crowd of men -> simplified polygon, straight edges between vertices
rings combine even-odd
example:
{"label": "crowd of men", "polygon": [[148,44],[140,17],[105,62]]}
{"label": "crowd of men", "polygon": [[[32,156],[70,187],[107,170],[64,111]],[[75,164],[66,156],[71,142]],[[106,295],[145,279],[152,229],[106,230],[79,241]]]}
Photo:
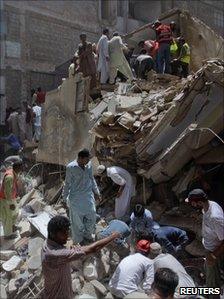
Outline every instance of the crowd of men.
{"label": "crowd of men", "polygon": [[[141,204],[135,204],[131,212],[131,200],[135,190],[134,181],[130,173],[124,169],[116,166],[108,167],[100,164],[97,169],[97,175],[101,177],[108,176],[118,188],[115,204],[114,219],[107,223],[97,223],[96,200],[101,200],[101,194],[94,177],[88,149],[84,149],[78,153],[78,158],[67,165],[66,176],[63,194],[63,203],[68,211],[69,217],[59,216],[53,217],[48,224],[48,237],[42,249],[42,265],[45,282],[44,298],[53,299],[68,299],[73,298],[70,262],[81,258],[98,251],[105,246],[112,252],[116,252],[120,258],[120,262],[117,267],[111,270],[111,276],[108,287],[115,298],[152,298],[156,299],[185,298],[191,298],[186,296],[180,296],[179,287],[195,287],[196,284],[181,263],[180,257],[184,250],[185,246],[191,242],[187,233],[182,229],[170,226],[162,226],[153,219],[152,213]],[[222,286],[221,275],[224,263],[224,214],[220,205],[209,199],[207,194],[201,189],[194,189],[189,192],[188,197],[185,201],[195,208],[201,210],[203,214],[202,229],[203,244],[207,253],[205,262],[206,286],[210,288],[217,288]],[[17,203],[18,193],[17,188],[18,176],[22,169],[23,161],[17,158],[11,161],[13,166],[7,167],[0,190],[0,220],[3,225],[5,239],[11,239],[16,237],[16,221],[18,212]],[[69,236],[70,228],[73,245],[70,249],[65,246]],[[208,298],[219,298],[218,296],[209,294]]]}
{"label": "crowd of men", "polygon": [[6,122],[8,129],[9,135],[0,138],[0,141],[9,145],[11,149],[13,154],[20,152],[24,146],[25,140],[39,142],[41,134],[41,116],[42,106],[45,101],[45,95],[46,93],[41,90],[41,87],[39,87],[36,92],[33,88],[31,91],[31,98],[26,101],[22,101],[21,106],[15,109],[10,108],[7,112],[6,118]]}
{"label": "crowd of men", "polygon": [[146,79],[149,71],[153,69],[159,73],[168,73],[183,77],[187,77],[189,73],[190,53],[190,47],[183,37],[181,37],[179,31],[175,22],[171,22],[169,25],[163,24],[158,19],[151,27],[155,32],[156,37],[155,40],[151,40],[139,41],[137,50],[122,42],[122,37],[115,31],[110,39],[110,33],[108,29],[104,29],[97,45],[88,42],[86,34],[82,33],[80,36],[81,43],[79,45],[72,62],[75,63],[75,72],[82,72],[84,76],[91,76],[91,81],[90,88],[97,87],[97,76],[101,84],[109,83],[114,84],[117,78],[130,82],[136,77]]}

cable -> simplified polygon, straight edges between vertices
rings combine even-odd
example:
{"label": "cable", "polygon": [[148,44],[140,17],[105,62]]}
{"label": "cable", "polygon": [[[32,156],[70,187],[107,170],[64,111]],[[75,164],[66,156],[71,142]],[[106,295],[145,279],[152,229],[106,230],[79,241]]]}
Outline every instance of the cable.
{"label": "cable", "polygon": [[224,140],[211,129],[206,127],[202,128],[197,128],[194,130],[205,130],[209,131],[215,136],[224,144]]}

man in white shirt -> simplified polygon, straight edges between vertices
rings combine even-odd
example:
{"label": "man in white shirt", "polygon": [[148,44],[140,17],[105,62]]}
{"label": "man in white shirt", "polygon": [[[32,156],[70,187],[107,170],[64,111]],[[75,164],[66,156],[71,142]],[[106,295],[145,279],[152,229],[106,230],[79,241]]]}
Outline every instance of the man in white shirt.
{"label": "man in white shirt", "polygon": [[108,44],[109,36],[109,30],[106,28],[105,28],[101,37],[98,42],[97,47],[98,61],[97,70],[100,74],[100,83],[103,84],[107,83],[107,81],[109,77],[109,64],[108,66],[109,60]]}
{"label": "man in white shirt", "polygon": [[134,195],[135,191],[135,187],[131,174],[126,170],[122,168],[117,166],[109,167],[106,168],[104,165],[99,165],[97,169],[97,173],[102,176],[105,175],[111,178],[114,183],[120,186],[115,203],[115,216],[117,219],[121,219],[128,213],[130,205],[131,197]]}
{"label": "man in white shirt", "polygon": [[33,109],[34,125],[34,138],[36,142],[39,142],[41,133],[41,109],[42,109],[39,103],[37,101],[36,104],[32,109]]}
{"label": "man in white shirt", "polygon": [[119,33],[114,33],[112,38],[108,43],[109,52],[110,66],[110,84],[114,84],[117,73],[119,71],[127,78],[127,82],[131,82],[134,78],[131,69],[125,56],[123,52],[125,49],[127,52],[128,48],[123,44],[121,37],[117,34]]}
{"label": "man in white shirt", "polygon": [[194,281],[186,271],[182,265],[175,257],[170,254],[166,253],[162,253],[162,249],[160,244],[158,243],[152,243],[150,246],[150,258],[153,259],[154,263],[154,269],[155,273],[159,268],[168,268],[175,272],[178,276],[179,277],[179,281],[178,286],[177,286],[175,291],[174,298],[185,298],[186,296],[187,295],[181,296],[179,293],[179,288],[182,287],[195,287]]}
{"label": "man in white shirt", "polygon": [[[209,201],[207,194],[203,190],[199,189],[193,189],[188,195],[188,197],[185,201],[190,203],[193,207],[202,209],[203,216],[202,227],[202,235],[203,239],[202,241],[204,246],[207,251],[206,262],[206,286],[215,288],[216,287],[221,287],[221,273],[224,269],[224,214],[222,209],[220,205],[213,201]],[[209,298],[219,298],[219,295],[209,295]]]}
{"label": "man in white shirt", "polygon": [[150,247],[150,242],[146,240],[140,240],[137,244],[136,249],[136,253],[128,256],[121,261],[118,266],[109,283],[110,290],[113,295],[119,298],[123,298],[127,295],[133,292],[136,292],[142,289],[144,293],[149,293],[154,277],[154,272],[153,261],[147,257],[149,253]]}

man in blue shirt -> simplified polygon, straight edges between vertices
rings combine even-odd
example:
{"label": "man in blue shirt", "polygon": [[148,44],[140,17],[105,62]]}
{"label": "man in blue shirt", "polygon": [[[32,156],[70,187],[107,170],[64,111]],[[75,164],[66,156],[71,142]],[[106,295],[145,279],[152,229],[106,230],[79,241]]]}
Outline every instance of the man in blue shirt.
{"label": "man in blue shirt", "polygon": [[120,234],[120,238],[115,239],[112,243],[110,243],[107,247],[113,251],[114,251],[122,258],[128,255],[130,250],[128,245],[126,241],[128,240],[126,238],[130,236],[130,229],[126,223],[120,220],[115,219],[111,221],[110,221],[108,225],[103,229],[99,230],[98,234],[97,232],[96,235],[98,240],[99,239],[105,238],[110,235],[115,231],[119,233]]}
{"label": "man in blue shirt", "polygon": [[90,160],[90,152],[86,149],[84,149],[78,153],[78,159],[68,164],[66,170],[66,176],[64,189],[63,194],[63,200],[68,204],[71,223],[72,238],[75,243],[79,243],[84,244],[92,241],[92,235],[94,231],[95,227],[96,219],[96,214],[95,201],[94,194],[99,200],[100,193],[93,175],[92,166]]}
{"label": "man in blue shirt", "polygon": [[151,236],[152,230],[160,228],[159,224],[154,221],[152,215],[150,211],[144,208],[144,206],[140,204],[136,204],[133,212],[131,215],[131,221],[130,226],[133,237],[138,240],[146,238],[147,239]]}
{"label": "man in blue shirt", "polygon": [[161,244],[166,252],[174,254],[180,250],[186,245],[188,241],[188,237],[185,231],[176,227],[168,226],[164,226],[160,227],[160,225],[154,221],[152,215],[150,211],[146,209],[140,204],[135,204],[134,211],[131,216],[131,223],[130,225],[133,237],[133,238],[138,240],[144,238]]}

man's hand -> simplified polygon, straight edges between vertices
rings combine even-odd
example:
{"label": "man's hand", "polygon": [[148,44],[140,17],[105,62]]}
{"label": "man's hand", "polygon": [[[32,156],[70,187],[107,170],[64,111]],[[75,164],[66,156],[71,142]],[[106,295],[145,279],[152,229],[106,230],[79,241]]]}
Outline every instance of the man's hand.
{"label": "man's hand", "polygon": [[212,266],[215,265],[216,261],[216,260],[212,255],[211,253],[208,253],[206,257],[206,263],[208,266]]}
{"label": "man's hand", "polygon": [[111,235],[111,236],[113,239],[120,238],[121,238],[121,234],[118,232],[113,232]]}

